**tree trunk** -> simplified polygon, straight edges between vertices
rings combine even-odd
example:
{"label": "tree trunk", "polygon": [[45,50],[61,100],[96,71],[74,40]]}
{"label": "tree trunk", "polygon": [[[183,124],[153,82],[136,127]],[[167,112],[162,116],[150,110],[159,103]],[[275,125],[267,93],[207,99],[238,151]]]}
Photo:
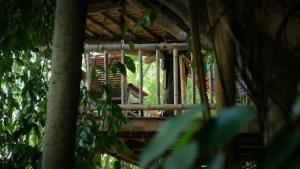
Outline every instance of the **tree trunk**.
{"label": "tree trunk", "polygon": [[53,49],[50,87],[48,97],[46,123],[46,127],[44,140],[42,169],[57,169],[74,168],[74,154],[75,144],[76,122],[77,111],[79,99],[79,91],[81,75],[81,55],[83,51],[83,47],[85,23],[85,18],[86,6],[85,1],[75,0],[57,0],[56,5],[55,22],[53,42]]}

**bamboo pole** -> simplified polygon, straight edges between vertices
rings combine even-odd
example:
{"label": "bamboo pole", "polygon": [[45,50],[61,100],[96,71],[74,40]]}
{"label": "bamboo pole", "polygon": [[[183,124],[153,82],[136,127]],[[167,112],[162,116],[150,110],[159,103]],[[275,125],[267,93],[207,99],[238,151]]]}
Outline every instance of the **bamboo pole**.
{"label": "bamboo pole", "polygon": [[[191,68],[191,74],[192,78],[191,76],[192,80],[192,104],[196,104],[196,93],[195,78],[195,68],[193,65]],[[194,59],[194,56],[191,52],[191,61],[195,60]]]}
{"label": "bamboo pole", "polygon": [[156,75],[157,79],[155,80],[157,80],[156,85],[156,96],[157,104],[160,104],[160,63],[159,50],[156,50]]}
{"label": "bamboo pole", "polygon": [[193,4],[193,0],[189,0],[188,3],[190,22],[191,25],[190,25],[192,37],[192,46],[193,52],[195,56],[197,76],[200,83],[200,91],[201,102],[203,103],[204,107],[204,114],[206,119],[210,118],[210,111],[208,99],[206,91],[206,84],[204,68],[204,64],[203,57],[201,51],[200,37],[198,29],[199,28],[198,21],[196,17],[197,10]]}
{"label": "bamboo pole", "polygon": [[[142,50],[139,49],[138,51],[139,63],[139,104],[141,104],[142,105],[144,100],[143,99],[143,61],[142,54]],[[141,115],[143,118],[143,113],[141,110]]]}
{"label": "bamboo pole", "polygon": [[180,56],[179,57],[179,65],[180,71],[179,69],[180,75],[180,80],[181,84],[180,82],[181,88],[180,88],[181,90],[181,103],[184,104],[186,103],[186,74],[185,67],[184,56],[182,55]]}
{"label": "bamboo pole", "polygon": [[199,104],[146,104],[142,105],[136,104],[127,104],[125,105],[120,105],[120,107],[124,110],[130,110],[134,111],[145,110],[183,110],[187,109],[196,108],[202,106]]}
{"label": "bamboo pole", "polygon": [[212,63],[210,65],[210,94],[211,92],[210,99],[210,103],[212,104],[215,102],[213,101],[214,95],[214,60],[212,57]]}
{"label": "bamboo pole", "polygon": [[[127,88],[127,76],[126,76],[122,74],[121,77],[121,102],[122,104],[126,104],[128,103]],[[121,47],[121,62],[124,64],[125,55],[125,51],[124,51],[123,47]],[[124,40],[122,40],[121,43],[122,46],[124,45]]]}
{"label": "bamboo pole", "polygon": [[85,54],[86,58],[85,56],[86,60],[86,85],[87,91],[90,91],[91,89],[91,76],[90,61],[90,54],[87,53]]}
{"label": "bamboo pole", "polygon": [[[173,70],[174,86],[174,104],[178,104],[178,51],[175,47],[173,50]],[[175,114],[176,116],[177,112],[175,109]]]}
{"label": "bamboo pole", "polygon": [[[157,44],[134,44],[134,49],[145,50],[157,50],[155,49],[164,50],[169,50],[175,48],[176,48],[179,50],[184,50],[188,49],[188,43],[161,43]],[[126,44],[120,45],[119,41],[118,43],[102,44],[86,44],[85,46],[85,50],[88,51],[93,51],[99,49],[116,50],[120,49],[129,50],[131,49],[129,44]]]}
{"label": "bamboo pole", "polygon": [[108,85],[109,81],[108,83],[109,79],[108,81],[109,77],[108,62],[108,53],[105,49],[104,54],[104,79],[105,85]]}

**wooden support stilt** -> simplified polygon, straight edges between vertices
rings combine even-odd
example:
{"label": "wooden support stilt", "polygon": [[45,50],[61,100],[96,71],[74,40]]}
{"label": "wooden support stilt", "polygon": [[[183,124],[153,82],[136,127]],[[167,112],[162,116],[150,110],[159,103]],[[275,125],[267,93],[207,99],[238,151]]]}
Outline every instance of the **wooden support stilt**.
{"label": "wooden support stilt", "polygon": [[[195,78],[195,67],[193,66],[191,67],[191,71],[192,85],[192,104],[196,104],[196,93]],[[194,56],[191,52],[191,61],[195,60],[194,59]]]}
{"label": "wooden support stilt", "polygon": [[156,85],[156,96],[157,104],[160,104],[160,61],[159,50],[156,50],[156,75],[157,79],[155,80],[157,80]]}
{"label": "wooden support stilt", "polygon": [[[122,74],[121,77],[121,104],[126,104],[128,103],[127,90],[127,78],[126,76]],[[124,65],[125,54],[125,52],[123,48],[123,47],[121,47],[121,61]],[[122,39],[121,44],[123,46],[124,45],[124,41]]]}
{"label": "wooden support stilt", "polygon": [[[139,64],[139,104],[141,104],[142,105],[144,100],[143,99],[143,61],[142,54],[142,50],[138,50]],[[141,115],[143,118],[143,113],[141,110]]]}
{"label": "wooden support stilt", "polygon": [[179,69],[180,74],[180,78],[181,92],[181,103],[184,104],[186,103],[186,80],[187,80],[185,68],[184,56],[182,55],[180,56],[179,57],[179,65],[180,71]]}
{"label": "wooden support stilt", "polygon": [[[173,50],[173,70],[174,86],[174,104],[178,104],[178,51],[175,47]],[[177,113],[177,111],[175,111],[175,116]]]}

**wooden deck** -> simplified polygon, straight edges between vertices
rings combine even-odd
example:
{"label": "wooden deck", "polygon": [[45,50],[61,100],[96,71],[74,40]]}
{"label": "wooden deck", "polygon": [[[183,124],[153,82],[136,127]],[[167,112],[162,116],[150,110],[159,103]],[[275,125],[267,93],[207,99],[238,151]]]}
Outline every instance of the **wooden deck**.
{"label": "wooden deck", "polygon": [[[135,117],[130,119],[130,123],[124,126],[119,133],[119,137],[121,138],[131,151],[131,153],[125,152],[108,151],[107,153],[122,159],[126,161],[134,164],[138,163],[139,156],[144,148],[151,140],[155,134],[160,128],[163,124],[163,122],[168,118],[155,118]],[[235,158],[242,161],[249,161],[257,159],[263,146],[263,140],[260,134],[253,132],[248,132],[242,131],[234,140],[234,149],[236,156]],[[201,159],[209,159],[209,157],[201,157]],[[105,128],[101,131],[105,132]]]}

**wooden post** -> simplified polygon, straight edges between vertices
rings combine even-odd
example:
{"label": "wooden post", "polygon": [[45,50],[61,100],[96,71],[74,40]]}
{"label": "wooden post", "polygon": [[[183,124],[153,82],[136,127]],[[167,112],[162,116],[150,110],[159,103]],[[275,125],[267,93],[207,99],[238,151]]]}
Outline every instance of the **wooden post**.
{"label": "wooden post", "polygon": [[[178,49],[174,48],[173,51],[173,70],[174,86],[174,104],[178,104]],[[177,113],[177,111],[175,111],[175,116]]]}
{"label": "wooden post", "polygon": [[215,102],[213,101],[214,95],[214,59],[212,56],[212,63],[210,65],[210,94],[211,92],[210,100],[211,102],[209,103],[213,104]]}
{"label": "wooden post", "polygon": [[[127,78],[126,76],[122,74],[121,77],[121,104],[126,104],[128,103],[127,88]],[[121,61],[124,65],[125,53],[125,52],[123,48],[124,42],[124,40],[122,40],[121,43],[122,47],[121,45]]]}
{"label": "wooden post", "polygon": [[[143,104],[143,100],[144,102],[143,97],[143,61],[142,54],[142,50],[138,50],[139,64],[139,104]],[[141,115],[143,118],[143,113],[141,110]]]}
{"label": "wooden post", "polygon": [[180,75],[180,81],[181,89],[180,87],[181,91],[181,103],[184,104],[186,103],[186,73],[185,68],[184,55],[180,55],[182,56],[179,56],[179,65],[180,71],[179,69]]}
{"label": "wooden post", "polygon": [[108,85],[109,74],[108,65],[108,53],[105,49],[104,54],[104,68],[103,66],[104,70],[104,81],[105,85]]}
{"label": "wooden post", "polygon": [[86,85],[87,91],[90,91],[91,89],[91,76],[90,61],[90,54],[88,53],[85,54],[86,68]]}
{"label": "wooden post", "polygon": [[[192,104],[196,104],[196,94],[195,79],[195,67],[193,66],[191,67],[191,71],[192,85]],[[191,52],[191,63],[194,59],[194,56]]]}
{"label": "wooden post", "polygon": [[194,2],[196,1],[190,0],[188,2],[189,15],[190,21],[190,25],[192,37],[192,46],[193,52],[195,56],[196,66],[197,75],[200,86],[200,88],[199,92],[201,99],[202,104],[203,102],[204,110],[204,115],[205,119],[209,119],[210,117],[210,109],[207,95],[206,91],[206,84],[204,68],[205,64],[204,63],[204,58],[201,52],[201,48],[199,30],[199,26],[197,21],[196,14],[198,9],[196,8],[195,7]]}
{"label": "wooden post", "polygon": [[160,104],[160,61],[159,50],[156,50],[156,75],[157,79],[155,80],[157,80],[156,85],[156,96],[157,104]]}

